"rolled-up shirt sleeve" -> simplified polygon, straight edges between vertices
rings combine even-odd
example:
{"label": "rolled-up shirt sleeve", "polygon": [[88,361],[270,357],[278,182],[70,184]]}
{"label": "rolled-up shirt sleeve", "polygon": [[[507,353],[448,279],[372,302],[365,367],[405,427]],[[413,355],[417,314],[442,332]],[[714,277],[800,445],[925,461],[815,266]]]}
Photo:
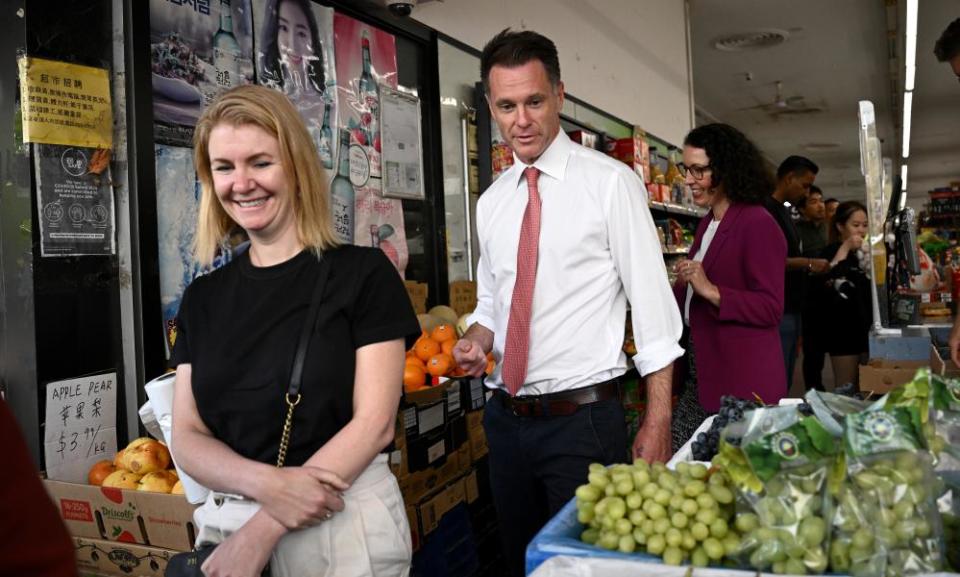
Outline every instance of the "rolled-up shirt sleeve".
{"label": "rolled-up shirt sleeve", "polygon": [[607,209],[608,235],[611,253],[631,308],[632,327],[637,353],[633,358],[636,367],[643,376],[664,368],[684,353],[679,344],[683,328],[678,305],[669,283],[658,237],[647,203],[647,193],[642,182],[631,174],[617,172],[612,175],[611,192]]}

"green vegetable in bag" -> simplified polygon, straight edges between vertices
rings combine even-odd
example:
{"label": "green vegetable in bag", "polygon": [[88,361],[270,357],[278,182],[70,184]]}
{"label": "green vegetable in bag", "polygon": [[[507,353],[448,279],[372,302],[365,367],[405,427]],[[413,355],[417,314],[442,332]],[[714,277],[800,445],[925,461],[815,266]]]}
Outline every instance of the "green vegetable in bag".
{"label": "green vegetable in bag", "polygon": [[[744,533],[740,555],[741,563],[759,570],[771,570],[776,573],[819,574],[827,570],[830,535],[828,520],[832,507],[828,484],[838,451],[837,439],[814,417],[804,416],[793,406],[761,408],[748,413],[745,422],[729,426],[724,430],[720,456],[728,460],[738,491],[738,516],[735,526]],[[730,439],[741,442],[739,450],[729,443]]]}
{"label": "green vegetable in bag", "polygon": [[847,572],[856,577],[917,574],[942,570],[942,531],[934,493],[936,485],[931,456],[924,448],[921,413],[926,410],[928,396],[916,393],[924,388],[918,386],[906,395],[893,395],[894,401],[883,399],[868,410],[845,417],[844,444],[847,477],[838,495],[836,511],[833,517],[833,537],[830,549],[830,566],[834,572]]}

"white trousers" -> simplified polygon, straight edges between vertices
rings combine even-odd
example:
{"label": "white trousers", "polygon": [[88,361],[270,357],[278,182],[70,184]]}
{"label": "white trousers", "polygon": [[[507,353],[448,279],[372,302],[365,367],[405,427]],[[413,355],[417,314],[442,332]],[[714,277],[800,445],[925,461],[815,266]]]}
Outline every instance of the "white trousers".
{"label": "white trousers", "polygon": [[[387,455],[380,454],[343,494],[345,508],[330,519],[312,527],[288,533],[279,542],[270,560],[271,577],[405,577],[409,575],[412,552],[410,530],[398,484],[387,463]],[[256,502],[232,495],[212,492],[203,505],[194,512],[194,521],[198,529],[197,546],[222,542],[254,515],[261,506]]]}

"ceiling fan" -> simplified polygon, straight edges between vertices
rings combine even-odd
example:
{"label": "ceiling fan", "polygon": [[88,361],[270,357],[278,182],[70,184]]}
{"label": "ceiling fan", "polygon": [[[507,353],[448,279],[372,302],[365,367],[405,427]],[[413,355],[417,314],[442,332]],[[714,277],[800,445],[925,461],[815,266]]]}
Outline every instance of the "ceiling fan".
{"label": "ceiling fan", "polygon": [[778,116],[782,114],[808,114],[822,111],[823,107],[807,105],[803,96],[798,95],[785,97],[783,91],[783,86],[781,81],[775,81],[775,96],[774,100],[747,107],[737,109],[737,111],[762,110],[774,116]]}

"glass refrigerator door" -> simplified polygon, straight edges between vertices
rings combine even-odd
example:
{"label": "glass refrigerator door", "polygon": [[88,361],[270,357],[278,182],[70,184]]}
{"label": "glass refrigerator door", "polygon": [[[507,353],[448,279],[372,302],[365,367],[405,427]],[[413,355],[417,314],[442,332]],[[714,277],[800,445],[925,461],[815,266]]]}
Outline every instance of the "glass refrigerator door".
{"label": "glass refrigerator door", "polygon": [[479,256],[475,235],[475,209],[479,193],[476,106],[486,106],[486,102],[477,102],[478,96],[474,87],[479,80],[479,58],[450,44],[439,41],[439,54],[443,175],[448,277],[449,282],[464,281],[473,281]]}

